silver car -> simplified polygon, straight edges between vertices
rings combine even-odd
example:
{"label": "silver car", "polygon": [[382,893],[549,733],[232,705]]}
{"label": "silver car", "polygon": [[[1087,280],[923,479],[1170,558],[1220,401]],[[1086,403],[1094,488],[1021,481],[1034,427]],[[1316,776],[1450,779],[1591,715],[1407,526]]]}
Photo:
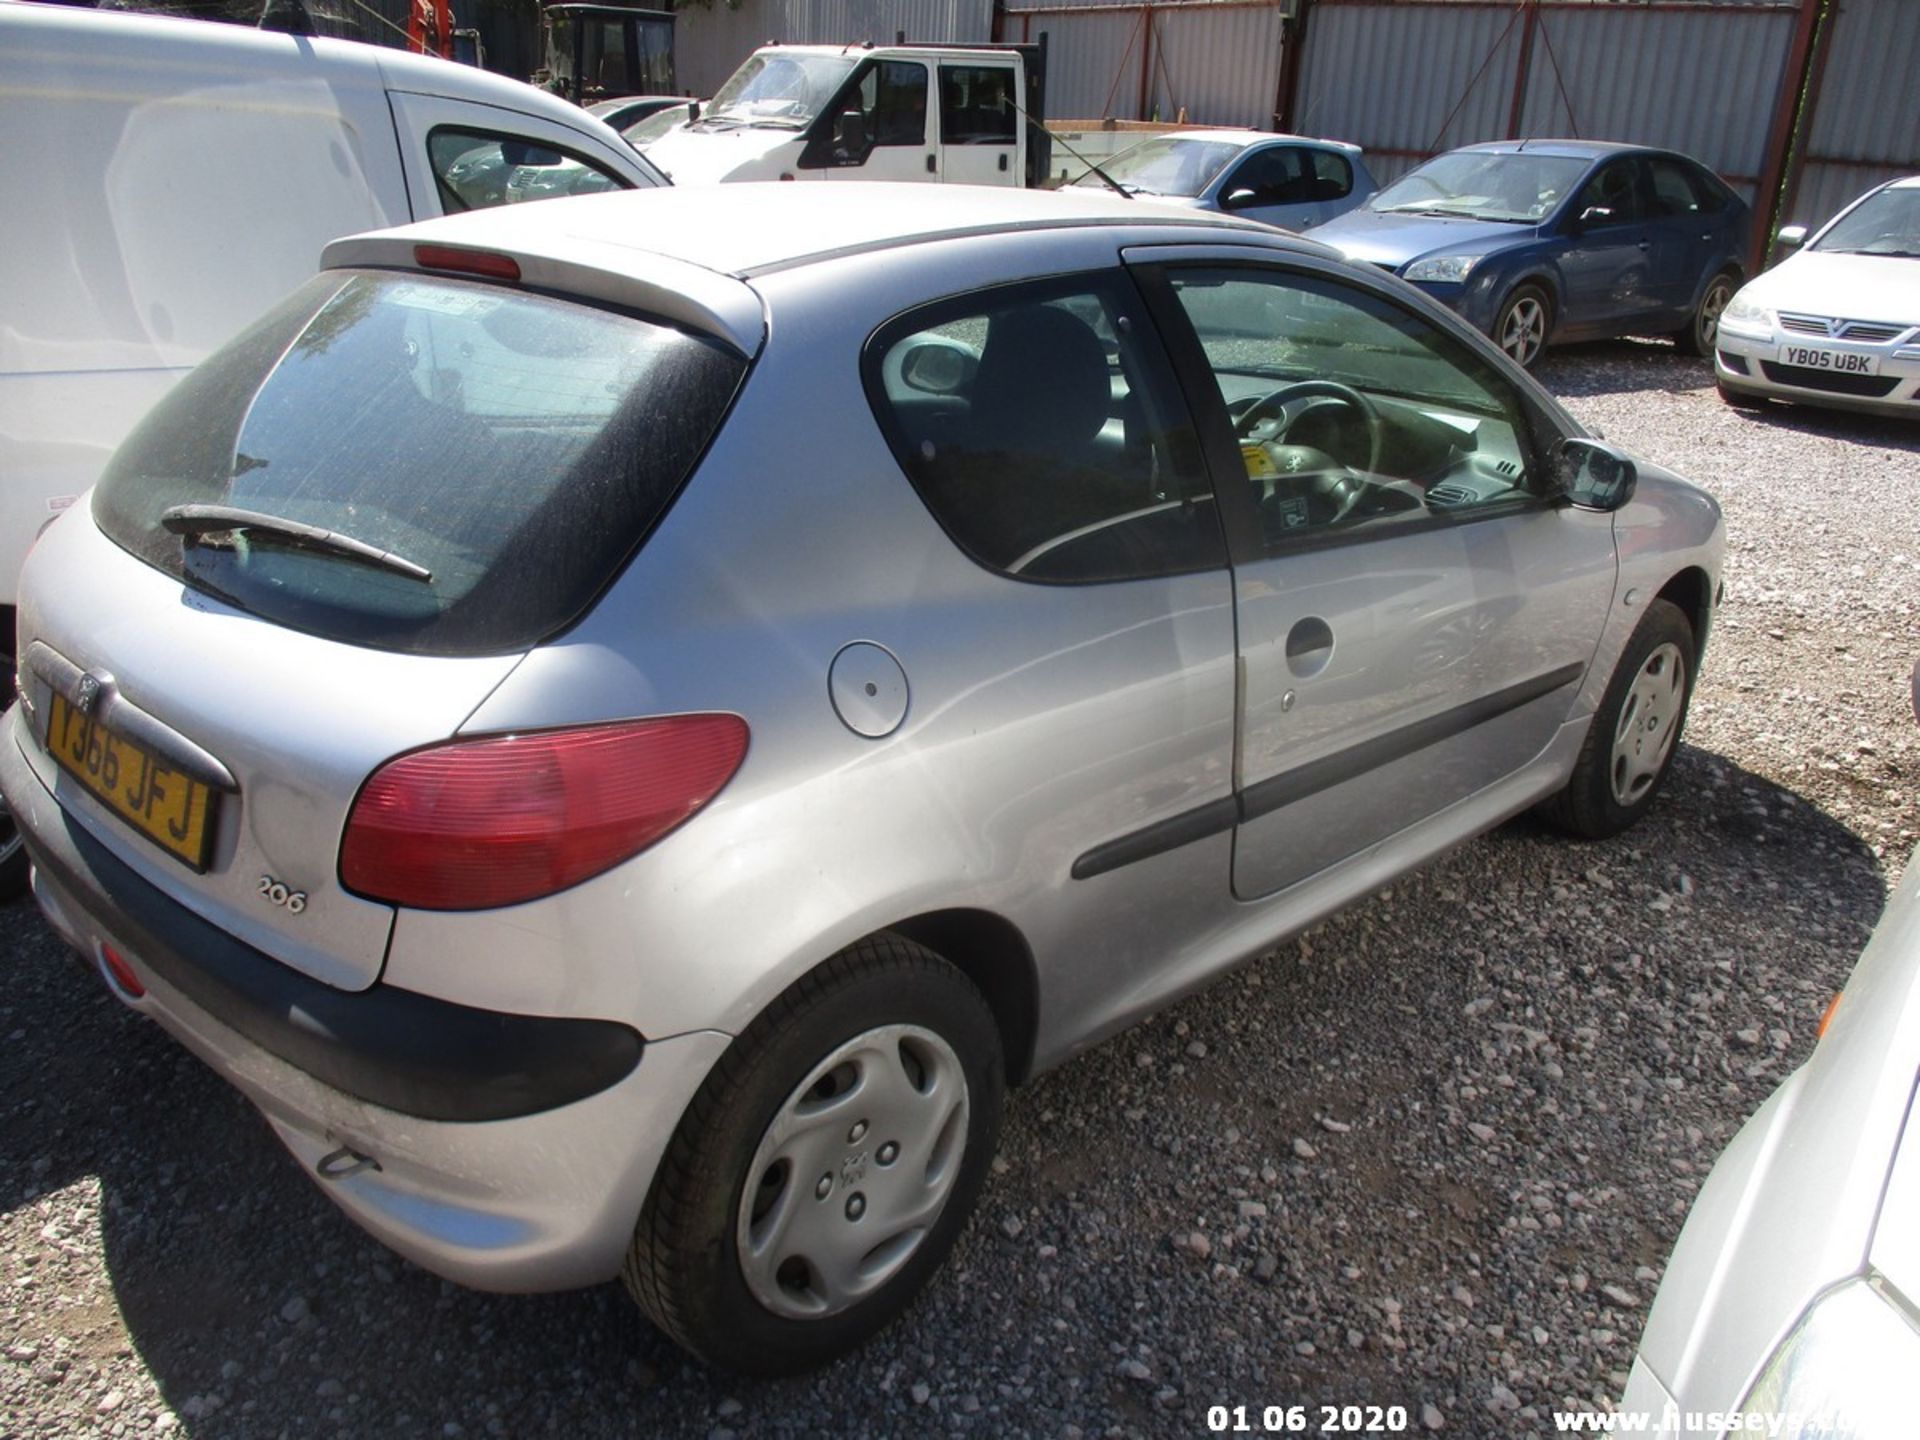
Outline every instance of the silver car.
{"label": "silver car", "polygon": [[1312,228],[1362,205],[1378,189],[1359,147],[1350,143],[1253,130],[1228,128],[1187,130],[1145,140],[1120,152],[1071,182],[1076,188],[1119,187],[1125,191],[1298,231]]}
{"label": "silver car", "polygon": [[1481,337],[1402,283],[1268,228],[1107,195],[841,185],[725,187],[568,200],[358,237],[329,246],[323,273],[182,382],[126,443],[89,501],[47,532],[28,562],[20,611],[21,698],[0,733],[0,785],[26,840],[44,913],[123,1001],[157,1020],[246,1093],[329,1197],[396,1251],[464,1284],[515,1291],[581,1286],[620,1274],[661,1329],[715,1363],[768,1372],[816,1364],[856,1344],[904,1307],[949,1250],[987,1177],[1005,1091],[1475,833],[1541,803],[1578,835],[1608,836],[1646,813],[1670,767],[1721,587],[1722,520],[1709,496],[1592,438]]}
{"label": "silver car", "polygon": [[[1668,1440],[1699,1432],[1701,1417],[1719,1414],[1730,1438],[1889,1440],[1914,1434],[1912,1375],[1920,1357],[1920,1117],[1913,1105],[1920,1058],[1920,854],[1915,855],[1841,995],[1820,1022],[1817,1048],[1736,1134],[1702,1186],[1676,1243],[1637,1351],[1621,1407],[1644,1434]],[[1920,718],[1920,665],[1912,676],[1912,702]]]}
{"label": "silver car", "polygon": [[1854,201],[1809,239],[1806,226],[1784,227],[1778,238],[1795,252],[1739,290],[1720,317],[1715,361],[1716,381],[1723,400],[1737,408],[1765,410],[1769,400],[1785,400],[1906,418],[1920,416],[1920,174],[1887,182]]}

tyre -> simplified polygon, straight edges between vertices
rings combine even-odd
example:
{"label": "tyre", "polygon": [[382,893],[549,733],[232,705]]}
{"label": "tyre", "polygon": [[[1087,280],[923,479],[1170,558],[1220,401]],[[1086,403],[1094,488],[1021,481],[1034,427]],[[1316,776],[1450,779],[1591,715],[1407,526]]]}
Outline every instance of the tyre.
{"label": "tyre", "polygon": [[1683,612],[1669,601],[1656,599],[1633,633],[1594,716],[1566,788],[1542,807],[1549,818],[1572,834],[1591,839],[1607,838],[1630,827],[1650,808],[1668,774],[1682,734],[1691,693],[1696,651],[1694,631]]}
{"label": "tyre", "polygon": [[[0,904],[13,899],[27,891],[29,877],[29,864],[23,841],[4,800],[0,798]],[[5,649],[0,649],[0,714],[13,703],[15,663],[10,640]]]}
{"label": "tyre", "polygon": [[856,945],[815,970],[775,1000],[727,1050],[693,1100],[671,1141],[636,1229],[624,1272],[628,1289],[660,1330],[711,1365],[758,1374],[791,1373],[825,1363],[860,1344],[905,1309],[944,1259],[972,1209],[987,1173],[999,1128],[1004,1084],[1000,1037],[984,998],[958,970],[904,938],[884,934]]}
{"label": "tyre", "polygon": [[1712,355],[1717,334],[1719,319],[1738,287],[1737,276],[1731,271],[1723,271],[1710,281],[1702,295],[1689,324],[1674,335],[1677,348],[1684,354],[1704,357]]}
{"label": "tyre", "polygon": [[1724,403],[1733,408],[1746,411],[1765,411],[1770,403],[1765,397],[1731,388],[1723,382],[1716,380],[1716,388],[1720,397]]}
{"label": "tyre", "polygon": [[1553,319],[1552,301],[1543,289],[1533,284],[1522,284],[1509,293],[1499,308],[1491,333],[1494,342],[1523,368],[1531,368],[1545,350]]}

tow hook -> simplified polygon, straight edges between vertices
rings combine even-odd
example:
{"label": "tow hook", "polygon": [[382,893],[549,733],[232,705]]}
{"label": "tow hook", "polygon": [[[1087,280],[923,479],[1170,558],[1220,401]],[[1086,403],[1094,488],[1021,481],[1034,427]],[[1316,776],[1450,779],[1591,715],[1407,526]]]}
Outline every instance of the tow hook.
{"label": "tow hook", "polygon": [[316,1165],[316,1172],[323,1180],[338,1181],[370,1169],[377,1172],[381,1169],[379,1162],[374,1158],[342,1145],[322,1158]]}

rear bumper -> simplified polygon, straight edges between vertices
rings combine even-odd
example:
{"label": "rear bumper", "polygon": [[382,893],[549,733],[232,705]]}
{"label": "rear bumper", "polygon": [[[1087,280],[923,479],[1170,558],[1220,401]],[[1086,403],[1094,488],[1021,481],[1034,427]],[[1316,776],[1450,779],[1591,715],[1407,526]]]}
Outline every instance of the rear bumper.
{"label": "rear bumper", "polygon": [[[502,1015],[378,985],[359,993],[333,990],[247,948],[132,873],[66,815],[24,761],[10,714],[0,720],[0,791],[13,811],[35,863],[35,896],[54,929],[95,964],[103,942],[118,951],[147,993],[122,999],[160,1024],[249,1098],[329,1197],[384,1243],[433,1272],[485,1290],[546,1290],[596,1283],[617,1275],[655,1169],[682,1112],[731,1037],[704,1031],[646,1043],[628,1027],[605,1021]],[[344,1147],[375,1163],[336,1179],[321,1172],[319,1161]]]}
{"label": "rear bumper", "polygon": [[202,918],[135,873],[69,817],[26,765],[8,723],[0,732],[0,781],[41,881],[65,898],[63,908],[110,928],[116,946],[238,1034],[335,1089],[401,1114],[437,1121],[481,1121],[513,1118],[553,1109],[599,1092],[633,1072],[645,1044],[634,1029],[613,1021],[515,1015],[473,1008],[381,984],[357,992],[338,989],[282,965]]}

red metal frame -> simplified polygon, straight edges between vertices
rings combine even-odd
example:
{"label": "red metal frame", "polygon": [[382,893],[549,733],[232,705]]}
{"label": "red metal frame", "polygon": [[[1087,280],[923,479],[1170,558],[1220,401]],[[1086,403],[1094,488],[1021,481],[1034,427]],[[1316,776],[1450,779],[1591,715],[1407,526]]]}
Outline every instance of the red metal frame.
{"label": "red metal frame", "polygon": [[1764,267],[1770,257],[1777,227],[1791,197],[1781,193],[1790,184],[1797,189],[1798,170],[1790,176],[1791,152],[1805,92],[1805,114],[1813,114],[1828,46],[1815,47],[1825,0],[1800,0],[1800,11],[1787,64],[1783,70],[1767,144],[1767,163],[1756,189],[1756,228],[1748,260],[1751,274]]}

